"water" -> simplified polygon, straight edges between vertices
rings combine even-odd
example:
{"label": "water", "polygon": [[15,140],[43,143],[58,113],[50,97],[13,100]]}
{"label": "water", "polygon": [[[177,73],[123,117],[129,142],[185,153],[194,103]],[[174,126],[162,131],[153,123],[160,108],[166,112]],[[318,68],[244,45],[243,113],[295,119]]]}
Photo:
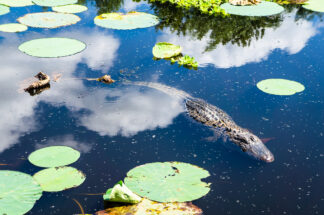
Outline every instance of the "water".
{"label": "water", "polygon": [[[323,66],[324,35],[322,15],[291,6],[281,16],[269,18],[247,18],[235,17],[224,19],[202,16],[195,12],[188,12],[165,5],[130,1],[83,1],[81,2],[89,7],[89,11],[78,14],[83,20],[75,25],[49,30],[30,28],[27,32],[16,34],[0,33],[1,54],[0,103],[0,163],[11,164],[0,169],[11,169],[33,174],[41,169],[30,164],[26,159],[29,154],[38,148],[51,145],[68,145],[82,152],[80,160],[71,165],[85,172],[87,179],[80,187],[56,193],[45,193],[28,214],[77,214],[81,211],[72,199],[78,200],[88,214],[105,208],[101,195],[84,195],[88,193],[103,193],[124,177],[128,171],[138,165],[150,162],[179,161],[195,164],[209,171],[212,175],[204,181],[212,182],[210,194],[194,202],[207,214],[324,214],[323,176],[324,141],[324,84]],[[261,138],[274,138],[266,144],[275,156],[275,163],[265,164],[245,155],[229,143],[219,139],[211,142],[205,139],[214,133],[208,128],[194,121],[185,113],[182,101],[152,89],[121,84],[121,79],[159,82],[182,90],[223,109],[241,126],[247,128]],[[41,59],[28,56],[17,50],[18,45],[30,39],[53,36],[74,38],[84,41],[88,46],[84,52],[73,56],[55,59]],[[152,28],[124,31],[100,28],[93,24],[93,19],[98,13],[117,10],[124,12],[134,10],[155,13],[162,19],[161,24]],[[183,46],[183,53],[196,57],[200,66],[197,71],[171,65],[167,60],[153,61],[152,48],[157,41],[168,41]],[[307,88],[304,92],[288,97],[268,95],[256,89],[256,83],[266,78],[283,78],[300,82]],[[50,75],[62,73],[62,80],[51,83],[51,88],[36,96],[30,96],[26,93],[18,92],[20,82],[42,71]],[[23,14],[49,9],[34,6],[25,8],[12,8],[12,12],[0,17],[0,23],[13,22]],[[83,79],[99,77],[109,73],[117,83],[109,85]]]}

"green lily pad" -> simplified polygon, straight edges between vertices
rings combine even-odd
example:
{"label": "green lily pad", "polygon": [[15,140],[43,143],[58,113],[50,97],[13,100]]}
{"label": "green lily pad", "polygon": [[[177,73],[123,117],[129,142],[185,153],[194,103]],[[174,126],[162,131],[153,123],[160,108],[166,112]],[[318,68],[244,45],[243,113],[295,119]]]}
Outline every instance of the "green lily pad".
{"label": "green lily pad", "polygon": [[269,94],[278,95],[291,95],[304,91],[305,87],[301,84],[297,82],[283,79],[267,79],[257,83],[257,87],[262,91]]}
{"label": "green lily pad", "polygon": [[98,215],[146,215],[144,214],[159,215],[202,215],[202,210],[196,206],[191,203],[177,203],[179,202],[171,203],[160,203],[148,200],[149,199],[144,199],[139,203],[134,205],[118,207],[110,208],[103,211],[100,211],[95,214]]}
{"label": "green lily pad", "polygon": [[4,24],[0,25],[0,31],[5,32],[13,33],[18,32],[22,32],[27,30],[29,28],[26,26],[21,24],[15,23],[7,23],[9,24]]}
{"label": "green lily pad", "polygon": [[172,43],[162,42],[158,42],[153,48],[152,52],[154,56],[154,57],[159,58],[170,58],[178,55],[181,53],[182,49],[180,46],[171,44]]}
{"label": "green lily pad", "polygon": [[138,203],[140,202],[142,198],[137,195],[127,188],[125,184],[121,181],[120,181],[112,188],[108,189],[105,195],[103,196],[104,200],[113,202],[132,203],[130,204]]}
{"label": "green lily pad", "polygon": [[32,0],[34,3],[40,6],[48,7],[52,7],[66,5],[73,4],[77,3],[78,0]]}
{"label": "green lily pad", "polygon": [[58,167],[45,169],[38,172],[33,176],[35,180],[39,183],[43,191],[52,192],[56,192],[61,191],[79,186],[80,185],[84,182],[86,177],[85,176],[82,172],[72,167],[68,167],[66,166],[64,167]]}
{"label": "green lily pad", "polygon": [[32,27],[39,28],[56,28],[70,25],[75,24],[81,20],[77,15],[71,14],[52,12],[41,12],[39,13],[31,13],[17,19],[17,21],[21,23],[22,24]]}
{"label": "green lily pad", "polygon": [[71,5],[66,5],[54,7],[51,9],[54,11],[62,13],[80,13],[85,11],[89,9],[86,6],[82,5],[73,4]]}
{"label": "green lily pad", "polygon": [[0,0],[0,4],[5,5],[11,7],[22,7],[34,5],[32,1],[30,0]]}
{"label": "green lily pad", "polygon": [[324,12],[324,1],[322,0],[308,0],[303,6],[303,8],[313,11],[318,12]]}
{"label": "green lily pad", "polygon": [[125,30],[140,28],[145,28],[157,25],[159,21],[158,17],[154,15],[142,12],[130,12],[126,14],[118,13],[108,13],[102,14],[96,17],[95,17],[94,21],[96,25],[106,28]]}
{"label": "green lily pad", "polygon": [[279,14],[283,12],[284,8],[278,4],[273,2],[263,1],[262,2],[256,5],[238,6],[233,5],[229,3],[225,3],[220,6],[223,9],[228,13],[230,14],[244,16],[270,16]]}
{"label": "green lily pad", "polygon": [[49,147],[43,148],[36,151],[30,154],[28,158],[29,161],[36,166],[43,167],[56,167],[68,165],[73,163],[78,160],[80,156],[80,152],[77,151],[70,147],[64,146],[51,146]]}
{"label": "green lily pad", "polygon": [[19,50],[27,54],[35,57],[48,58],[54,58],[68,56],[73,55],[82,51],[86,48],[86,44],[82,42],[74,39],[66,38],[43,38],[41,39],[37,39],[28,41],[24,43],[19,46]]}
{"label": "green lily pad", "polygon": [[208,184],[200,180],[209,176],[209,172],[196,166],[190,164],[178,162],[165,162],[163,163],[157,162],[143,165],[136,167],[128,172],[124,181],[128,188],[140,196],[145,197],[151,200],[161,202],[183,202],[195,200],[205,195],[210,191],[209,184]]}
{"label": "green lily pad", "polygon": [[6,14],[10,12],[10,8],[4,5],[0,5],[0,15],[2,15]]}
{"label": "green lily pad", "polygon": [[15,171],[0,170],[0,214],[3,215],[5,214],[10,215],[21,215],[26,213],[32,209],[35,203],[42,195],[42,190],[40,186],[33,178],[33,177],[27,174]]}

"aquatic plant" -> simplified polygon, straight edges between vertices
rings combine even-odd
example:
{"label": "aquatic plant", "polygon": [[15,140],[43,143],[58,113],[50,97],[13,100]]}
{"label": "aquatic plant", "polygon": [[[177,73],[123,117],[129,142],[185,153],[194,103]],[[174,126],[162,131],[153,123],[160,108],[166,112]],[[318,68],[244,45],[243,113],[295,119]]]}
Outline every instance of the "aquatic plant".
{"label": "aquatic plant", "polygon": [[187,55],[183,56],[182,56],[178,58],[171,58],[171,62],[173,63],[178,62],[178,63],[180,66],[191,67],[195,69],[198,68],[198,64],[196,60],[195,61],[194,57],[191,57]]}
{"label": "aquatic plant", "polygon": [[57,12],[64,13],[80,13],[85,11],[89,9],[86,6],[82,5],[74,4],[70,4],[72,5],[67,5],[52,7],[52,10]]}
{"label": "aquatic plant", "polygon": [[10,23],[6,24],[1,24],[0,27],[0,31],[4,32],[13,33],[26,31],[28,28],[27,26],[17,23]]}
{"label": "aquatic plant", "polygon": [[284,79],[267,79],[257,83],[257,87],[262,91],[269,94],[278,95],[293,95],[296,93],[298,93],[304,91],[305,87],[301,84],[295,81],[288,80]]}
{"label": "aquatic plant", "polygon": [[105,195],[103,197],[104,200],[114,202],[118,202],[135,204],[140,202],[143,199],[134,193],[129,189],[126,186],[122,181],[119,181],[114,187],[107,190]]}
{"label": "aquatic plant", "polygon": [[230,14],[242,16],[252,16],[256,17],[263,16],[270,16],[279,14],[283,12],[284,8],[276,3],[273,2],[263,1],[262,2],[256,5],[241,6],[233,5],[229,3],[225,3],[220,6],[223,9],[228,13]]}

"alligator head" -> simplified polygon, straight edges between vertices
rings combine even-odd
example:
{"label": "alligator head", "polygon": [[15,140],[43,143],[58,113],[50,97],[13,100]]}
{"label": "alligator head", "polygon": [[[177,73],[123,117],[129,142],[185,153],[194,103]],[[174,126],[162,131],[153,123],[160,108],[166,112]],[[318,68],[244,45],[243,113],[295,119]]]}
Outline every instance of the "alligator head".
{"label": "alligator head", "polygon": [[231,140],[232,141],[242,149],[242,151],[258,159],[266,162],[269,163],[274,161],[274,157],[272,153],[270,151],[263,143],[259,138],[247,130],[246,129],[242,129],[236,130],[237,129],[233,130],[232,130],[230,135],[229,136]]}

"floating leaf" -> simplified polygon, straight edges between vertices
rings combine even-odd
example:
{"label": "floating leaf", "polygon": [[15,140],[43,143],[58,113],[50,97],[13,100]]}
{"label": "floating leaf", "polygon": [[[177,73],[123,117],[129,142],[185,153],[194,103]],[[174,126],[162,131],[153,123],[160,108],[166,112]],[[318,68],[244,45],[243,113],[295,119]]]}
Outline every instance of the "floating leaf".
{"label": "floating leaf", "polygon": [[100,211],[95,214],[97,215],[158,215],[202,215],[202,210],[196,206],[191,203],[159,203],[151,201],[147,199],[143,199],[141,202],[135,205],[126,206],[110,208],[103,211]]}
{"label": "floating leaf", "polygon": [[89,9],[87,7],[82,5],[73,4],[71,5],[66,5],[54,7],[52,8],[53,10],[54,11],[62,13],[80,13],[85,11]]}
{"label": "floating leaf", "polygon": [[159,58],[171,58],[171,57],[179,55],[181,53],[182,49],[180,46],[171,44],[172,43],[163,42],[159,42],[154,46],[152,51],[154,56],[154,57]]}
{"label": "floating leaf", "polygon": [[32,27],[39,28],[56,28],[64,26],[72,25],[80,21],[81,20],[77,15],[71,14],[52,12],[42,12],[38,13],[31,13],[21,17],[16,20],[22,24]]}
{"label": "floating leaf", "polygon": [[262,91],[269,94],[280,95],[292,95],[299,92],[302,92],[305,88],[303,85],[297,82],[283,79],[267,79],[257,83],[257,87]]}
{"label": "floating leaf", "polygon": [[64,167],[58,167],[45,169],[38,172],[33,176],[35,180],[39,183],[43,190],[43,191],[52,192],[56,192],[61,191],[79,186],[80,185],[85,181],[85,175],[80,171],[72,167],[68,167],[66,166]]}
{"label": "floating leaf", "polygon": [[322,0],[310,0],[306,2],[304,6],[303,4],[303,8],[313,11],[318,12],[324,12],[324,1]]}
{"label": "floating leaf", "polygon": [[28,160],[33,164],[40,167],[56,167],[68,165],[73,163],[78,160],[80,156],[80,152],[77,151],[70,147],[64,146],[51,146],[49,147],[43,148],[36,151],[35,151],[29,155]]}
{"label": "floating leaf", "polygon": [[136,167],[128,172],[124,181],[127,187],[137,194],[148,199],[160,202],[183,202],[195,200],[205,195],[210,191],[209,184],[201,181],[201,179],[209,176],[208,171],[190,164],[178,162],[165,162],[163,163],[157,162],[143,165]]}
{"label": "floating leaf", "polygon": [[35,57],[50,58],[62,57],[66,56],[73,55],[82,51],[86,48],[86,45],[82,42],[74,39],[66,38],[44,38],[40,39],[37,39],[28,41],[24,43],[19,46],[19,50],[27,54]]}
{"label": "floating leaf", "polygon": [[6,14],[10,12],[10,8],[4,5],[0,5],[0,15],[2,15]]}
{"label": "floating leaf", "polygon": [[284,8],[276,3],[272,2],[262,1],[262,2],[256,5],[240,6],[236,6],[229,3],[225,3],[221,5],[221,8],[225,10],[227,13],[235,15],[246,16],[270,16],[282,13],[284,10]]}
{"label": "floating leaf", "polygon": [[5,32],[11,33],[20,32],[26,31],[29,28],[26,26],[21,24],[15,23],[7,23],[9,24],[4,24],[0,25],[0,31]]}
{"label": "floating leaf", "polygon": [[96,25],[107,28],[126,30],[131,29],[141,28],[145,28],[153,26],[158,24],[159,20],[157,16],[150,14],[142,12],[130,12],[126,14],[125,15],[121,13],[108,13],[102,14],[96,17],[95,17],[94,21]]}
{"label": "floating leaf", "polygon": [[33,179],[33,177],[27,174],[15,171],[0,170],[0,214],[3,215],[5,214],[10,215],[21,215],[26,213],[32,209],[35,203],[42,195],[42,190],[38,183]]}
{"label": "floating leaf", "polygon": [[140,202],[142,198],[135,194],[130,190],[127,188],[125,184],[121,181],[120,181],[112,188],[108,189],[105,195],[103,196],[104,200],[115,202],[132,203],[132,204]]}
{"label": "floating leaf", "polygon": [[32,1],[30,0],[0,0],[0,4],[1,4],[11,7],[22,7],[34,5]]}
{"label": "floating leaf", "polygon": [[34,3],[40,6],[48,7],[52,7],[66,5],[73,4],[77,3],[78,0],[33,0]]}

